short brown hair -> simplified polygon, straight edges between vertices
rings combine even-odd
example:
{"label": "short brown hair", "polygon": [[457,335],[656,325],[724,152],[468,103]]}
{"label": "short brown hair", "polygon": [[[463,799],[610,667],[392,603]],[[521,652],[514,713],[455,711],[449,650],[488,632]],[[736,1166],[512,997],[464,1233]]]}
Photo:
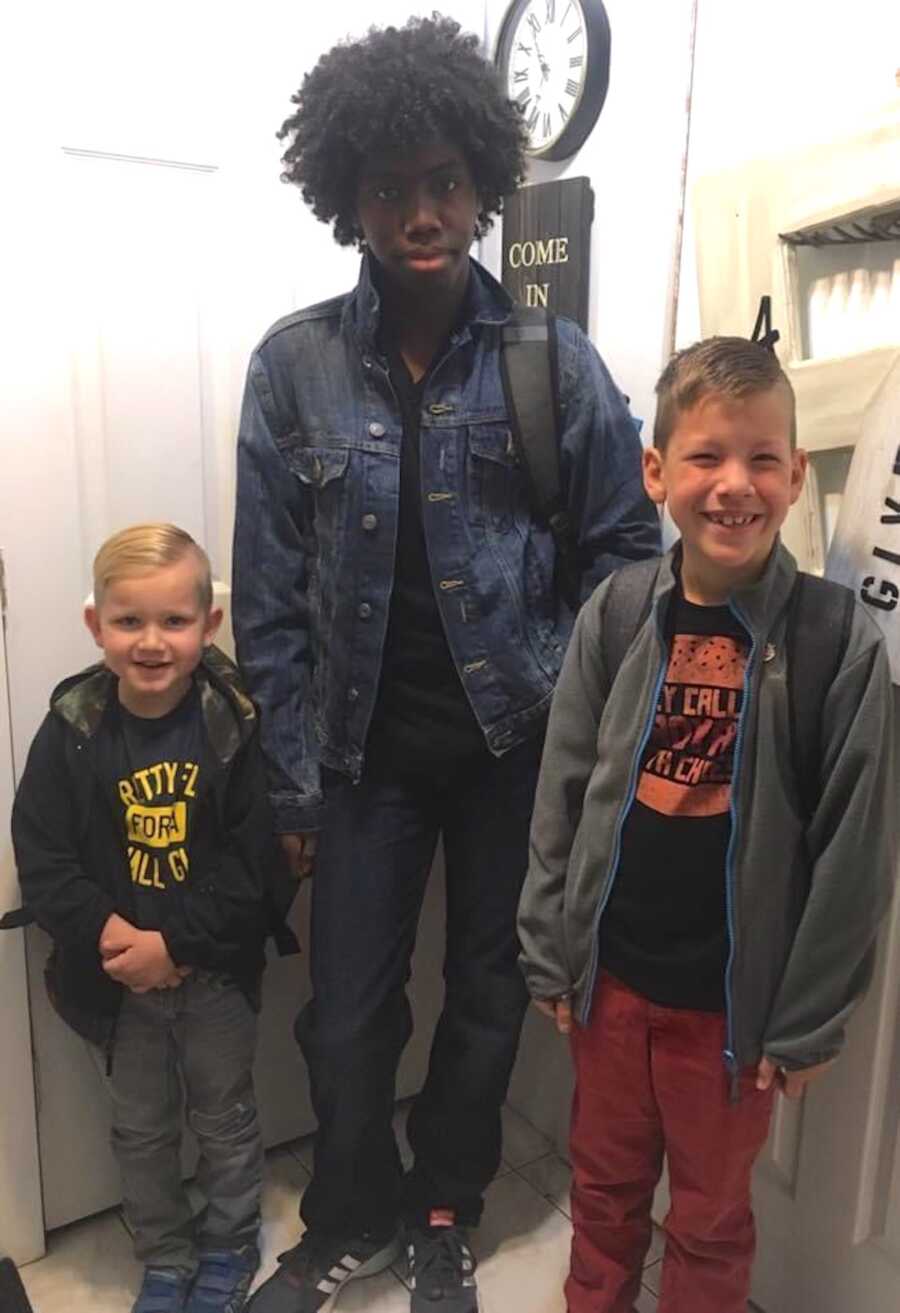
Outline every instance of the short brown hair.
{"label": "short brown hair", "polygon": [[794,391],[775,354],[768,347],[741,337],[715,336],[696,343],[678,352],[669,361],[655,386],[658,399],[654,428],[654,447],[663,452],[681,414],[712,393],[737,401],[782,385],[790,399],[791,423],[790,437],[792,450],[796,445],[796,405]]}
{"label": "short brown hair", "polygon": [[116,580],[144,574],[176,563],[190,553],[196,558],[198,566],[198,595],[201,606],[208,612],[212,609],[213,595],[210,563],[206,553],[187,532],[172,524],[157,522],[131,526],[113,535],[104,542],[96,554],[93,565],[94,604],[101,605],[106,588]]}

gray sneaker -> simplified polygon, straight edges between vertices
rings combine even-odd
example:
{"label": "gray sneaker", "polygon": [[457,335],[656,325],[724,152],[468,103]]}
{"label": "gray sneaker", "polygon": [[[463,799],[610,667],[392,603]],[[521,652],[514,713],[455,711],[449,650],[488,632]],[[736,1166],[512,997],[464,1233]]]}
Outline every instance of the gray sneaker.
{"label": "gray sneaker", "polygon": [[400,1253],[399,1235],[386,1240],[366,1234],[348,1239],[324,1232],[306,1231],[298,1245],[279,1256],[279,1268],[254,1294],[246,1306],[247,1313],[317,1313],[347,1282],[375,1275],[388,1267]]}

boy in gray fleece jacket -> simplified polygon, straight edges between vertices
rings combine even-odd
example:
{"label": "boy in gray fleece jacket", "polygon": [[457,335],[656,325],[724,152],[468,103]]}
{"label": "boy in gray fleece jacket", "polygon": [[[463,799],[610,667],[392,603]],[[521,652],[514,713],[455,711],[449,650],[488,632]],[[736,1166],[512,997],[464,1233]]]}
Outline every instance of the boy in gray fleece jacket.
{"label": "boy in gray fleece jacket", "polygon": [[604,581],[580,612],[553,702],[532,823],[530,864],[519,915],[523,967],[534,1002],[571,1036],[577,1081],[571,1132],[573,1247],[566,1293],[569,1313],[631,1313],[651,1232],[650,1205],[665,1153],[672,1185],[659,1313],[744,1313],[754,1244],[749,1176],[766,1136],[775,1088],[794,1098],[838,1056],[846,1022],[869,981],[878,922],[889,901],[895,855],[891,685],[880,631],[857,602],[840,666],[825,696],[815,753],[820,775],[811,812],[793,770],[788,681],[803,678],[804,654],[785,641],[798,571],[777,533],[802,488],[807,455],[796,448],[794,392],[771,350],[741,338],[712,338],[674,356],[659,381],[654,445],[644,456],[645,486],[681,530],[681,542],[660,562],[648,613],[617,669],[604,669],[604,617],[612,581]]}

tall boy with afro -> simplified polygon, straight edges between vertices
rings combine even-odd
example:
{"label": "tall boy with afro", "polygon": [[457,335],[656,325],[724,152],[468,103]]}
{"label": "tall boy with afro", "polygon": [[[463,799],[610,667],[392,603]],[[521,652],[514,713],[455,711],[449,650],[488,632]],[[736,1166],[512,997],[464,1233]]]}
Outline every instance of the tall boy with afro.
{"label": "tall boy with afro", "polygon": [[[524,176],[524,126],[473,38],[437,15],[337,46],[306,76],[283,129],[285,174],[342,244],[362,250],[359,280],[351,292],[281,319],[265,336],[251,360],[239,440],[234,605],[239,658],[260,709],[277,827],[298,876],[312,873],[312,999],[296,1021],[319,1125],[314,1175],[301,1203],[306,1232],[251,1301],[255,1313],[317,1313],[347,1280],[381,1271],[405,1240],[414,1312],[469,1313],[477,1308],[474,1259],[466,1238],[500,1162],[500,1116],[527,1000],[517,965],[516,907],[527,862],[528,827],[549,703],[574,618],[554,583],[553,535],[534,516],[513,448],[500,373],[499,340],[513,303],[468,251]],[[561,471],[582,560],[584,595],[618,564],[658,552],[658,521],[642,489],[639,441],[624,399],[587,339],[573,323],[557,325]],[[404,1174],[391,1125],[396,1068],[412,1027],[405,989],[426,882],[439,836],[443,838],[447,887],[446,998],[433,1043],[427,1080],[408,1117],[414,1165]]]}

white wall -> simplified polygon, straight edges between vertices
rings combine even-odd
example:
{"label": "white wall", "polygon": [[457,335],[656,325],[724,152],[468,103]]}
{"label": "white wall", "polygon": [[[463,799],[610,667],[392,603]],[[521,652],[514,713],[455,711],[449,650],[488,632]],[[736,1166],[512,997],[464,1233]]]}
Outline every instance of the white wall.
{"label": "white wall", "polygon": [[[849,6],[842,0],[759,0],[751,6],[744,0],[699,0],[684,257],[677,337],[679,347],[701,336],[697,291],[696,258],[690,196],[694,184],[699,178],[749,161],[787,153],[811,143],[850,137],[864,123],[874,121],[887,105],[900,101],[900,4],[895,0],[856,0]],[[749,333],[753,324],[734,324],[734,333]]]}

